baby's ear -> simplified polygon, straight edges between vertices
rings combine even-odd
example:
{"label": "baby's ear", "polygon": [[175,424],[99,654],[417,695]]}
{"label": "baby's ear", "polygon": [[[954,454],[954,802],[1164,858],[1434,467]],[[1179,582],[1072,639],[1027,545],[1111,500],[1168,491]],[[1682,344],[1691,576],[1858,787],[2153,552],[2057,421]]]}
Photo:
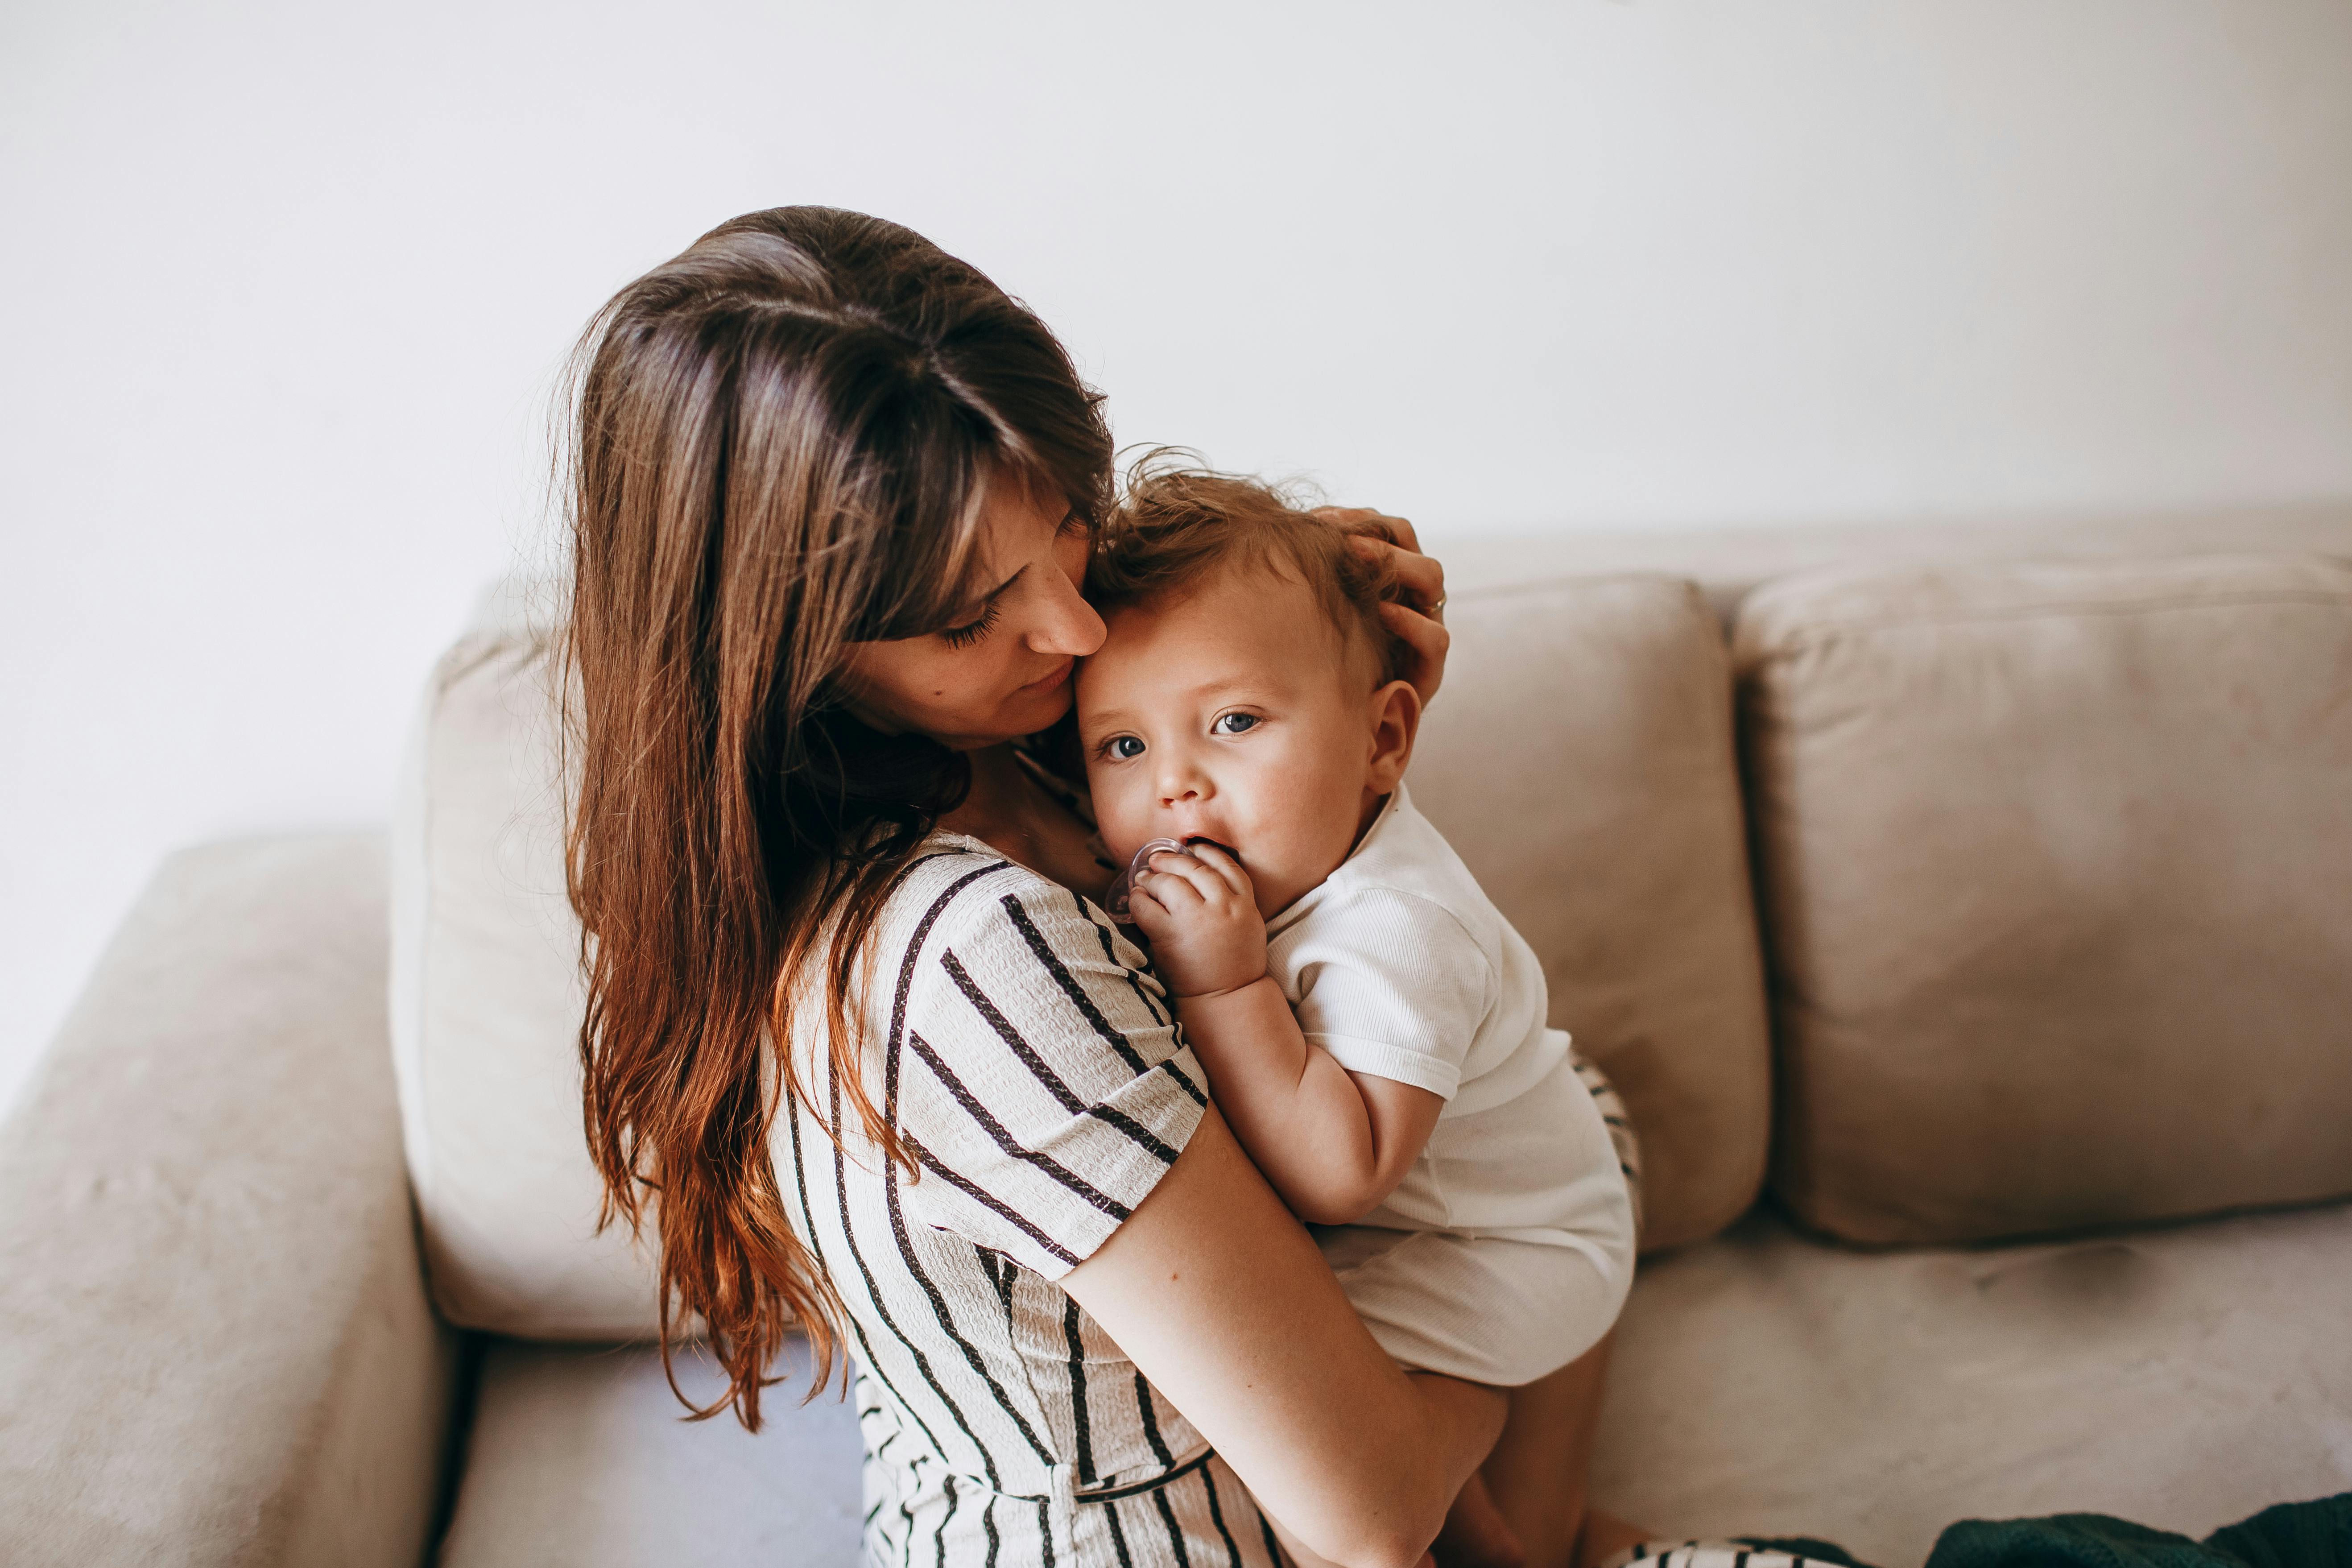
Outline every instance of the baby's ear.
{"label": "baby's ear", "polygon": [[1370,696],[1371,748],[1366,784],[1376,794],[1391,792],[1402,779],[1411,760],[1422,713],[1422,699],[1411,683],[1399,679],[1381,686]]}

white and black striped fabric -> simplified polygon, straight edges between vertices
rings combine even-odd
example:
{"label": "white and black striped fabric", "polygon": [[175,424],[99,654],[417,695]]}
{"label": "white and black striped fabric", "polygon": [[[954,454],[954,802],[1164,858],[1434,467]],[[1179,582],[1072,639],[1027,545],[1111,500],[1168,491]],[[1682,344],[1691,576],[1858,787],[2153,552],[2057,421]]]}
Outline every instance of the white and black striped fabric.
{"label": "white and black striped fabric", "polygon": [[1852,1560],[1839,1548],[1823,1542],[1771,1540],[1713,1539],[1679,1542],[1642,1542],[1612,1556],[1603,1568],[1846,1568]]}
{"label": "white and black striped fabric", "polygon": [[781,1112],[772,1148],[793,1222],[835,1286],[845,1310],[865,1445],[866,1553],[876,1563],[938,1568],[1275,1568],[1282,1557],[1248,1491],[1055,1281],[1108,1237],[1173,1163],[1206,1108],[1205,1077],[1178,1036],[1163,992],[1139,952],[1087,904],[966,837],[939,834],[903,879],[876,929],[862,1019],[866,1083],[920,1167],[916,1178],[879,1160],[846,1105],[821,1034],[822,1007],[803,1008],[796,1047],[821,1104]]}

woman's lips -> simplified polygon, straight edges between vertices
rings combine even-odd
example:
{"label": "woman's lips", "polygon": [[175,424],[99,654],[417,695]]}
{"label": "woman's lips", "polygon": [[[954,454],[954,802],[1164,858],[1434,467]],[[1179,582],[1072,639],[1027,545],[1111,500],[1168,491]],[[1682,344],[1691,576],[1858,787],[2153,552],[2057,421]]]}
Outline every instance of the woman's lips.
{"label": "woman's lips", "polygon": [[1050,674],[1018,689],[1024,693],[1042,694],[1050,691],[1060,685],[1068,678],[1075,667],[1076,659],[1068,657]]}

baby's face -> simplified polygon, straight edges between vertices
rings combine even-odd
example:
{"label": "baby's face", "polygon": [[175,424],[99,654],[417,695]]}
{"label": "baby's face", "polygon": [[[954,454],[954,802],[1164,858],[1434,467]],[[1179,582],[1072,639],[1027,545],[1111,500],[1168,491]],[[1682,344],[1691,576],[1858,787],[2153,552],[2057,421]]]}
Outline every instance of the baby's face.
{"label": "baby's face", "polygon": [[1377,761],[1383,697],[1375,690],[1368,656],[1348,649],[1305,584],[1267,572],[1221,571],[1180,597],[1112,612],[1103,647],[1079,666],[1076,701],[1093,801],[1105,843],[1118,865],[1151,838],[1208,838],[1237,853],[1253,883],[1260,912],[1271,917],[1320,882],[1343,861],[1402,761],[1384,769]]}

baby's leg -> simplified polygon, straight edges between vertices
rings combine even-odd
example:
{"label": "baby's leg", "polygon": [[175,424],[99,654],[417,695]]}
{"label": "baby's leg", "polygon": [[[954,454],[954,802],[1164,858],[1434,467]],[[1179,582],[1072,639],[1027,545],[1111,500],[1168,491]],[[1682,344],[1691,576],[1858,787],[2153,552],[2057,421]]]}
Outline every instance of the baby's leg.
{"label": "baby's leg", "polygon": [[1588,1506],[1588,1483],[1609,1341],[1607,1337],[1570,1363],[1531,1384],[1511,1390],[1506,1425],[1481,1474],[1498,1512],[1519,1542],[1527,1568],[1591,1568],[1616,1551],[1643,1538],[1643,1532]]}

